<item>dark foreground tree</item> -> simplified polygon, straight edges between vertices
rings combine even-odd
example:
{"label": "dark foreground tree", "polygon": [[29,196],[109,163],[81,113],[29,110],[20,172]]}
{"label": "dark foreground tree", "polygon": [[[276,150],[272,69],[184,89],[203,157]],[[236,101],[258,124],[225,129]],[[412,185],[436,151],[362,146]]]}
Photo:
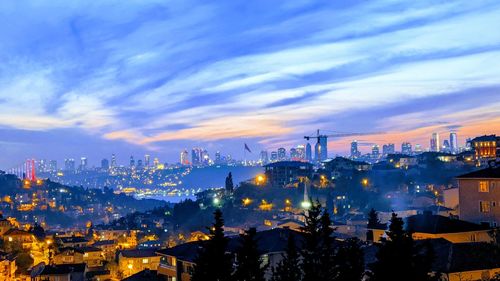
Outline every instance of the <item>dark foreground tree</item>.
{"label": "dark foreground tree", "polygon": [[227,281],[231,280],[232,264],[230,255],[226,254],[228,240],[224,235],[223,229],[224,223],[222,216],[222,212],[219,210],[214,211],[214,224],[209,228],[210,234],[210,239],[206,241],[202,242],[197,258],[195,260],[195,265],[191,281]]}
{"label": "dark foreground tree", "polygon": [[298,250],[296,244],[293,234],[294,233],[290,233],[288,237],[287,243],[287,247],[285,253],[282,258],[283,258],[273,270],[272,281],[297,281],[302,279],[302,273],[300,267],[300,262]]}
{"label": "dark foreground tree", "polygon": [[380,281],[398,281],[404,279],[410,281],[422,281],[433,280],[428,274],[431,270],[432,260],[433,258],[429,249],[425,249],[416,246],[411,234],[403,229],[404,221],[393,212],[390,222],[389,231],[387,233],[388,239],[383,239],[379,248],[377,255],[377,261],[374,265],[373,270],[373,280]]}
{"label": "dark foreground tree", "polygon": [[236,255],[237,262],[235,271],[232,280],[239,281],[265,281],[264,275],[266,267],[262,265],[262,260],[259,254],[257,245],[256,236],[256,228],[250,228],[249,230],[245,231],[245,233],[241,235],[241,247],[237,250]]}
{"label": "dark foreground tree", "polygon": [[337,274],[335,264],[337,263],[336,259],[336,255],[334,245],[334,241],[332,223],[328,212],[324,211],[323,212],[320,219],[320,234],[319,257],[320,257],[319,272],[320,280],[334,280]]}
{"label": "dark foreground tree", "polygon": [[337,251],[335,259],[337,266],[337,275],[335,280],[344,281],[361,281],[365,271],[364,264],[364,256],[363,251],[361,248],[361,242],[356,238],[347,239],[342,245],[340,245]]}
{"label": "dark foreground tree", "polygon": [[320,250],[321,242],[321,219],[322,209],[319,202],[313,202],[310,208],[304,213],[305,224],[302,228],[305,237],[303,248],[301,252],[303,259],[302,261],[303,281],[316,281],[321,280],[321,276],[320,272],[321,264]]}

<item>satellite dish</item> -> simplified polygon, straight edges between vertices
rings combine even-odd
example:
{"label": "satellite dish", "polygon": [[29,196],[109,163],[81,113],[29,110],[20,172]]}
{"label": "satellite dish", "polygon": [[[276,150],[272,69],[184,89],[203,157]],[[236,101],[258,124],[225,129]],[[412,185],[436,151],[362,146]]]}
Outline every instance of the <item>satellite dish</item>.
{"label": "satellite dish", "polygon": [[32,267],[31,274],[30,273],[32,279],[40,275],[43,271],[45,267],[45,263],[43,262],[40,263],[36,265],[37,266]]}

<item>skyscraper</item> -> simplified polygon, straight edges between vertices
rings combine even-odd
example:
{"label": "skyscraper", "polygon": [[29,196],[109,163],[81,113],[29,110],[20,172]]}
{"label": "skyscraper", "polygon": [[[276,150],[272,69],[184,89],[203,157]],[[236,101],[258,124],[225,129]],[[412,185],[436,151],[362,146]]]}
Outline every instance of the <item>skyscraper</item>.
{"label": "skyscraper", "polygon": [[443,142],[443,145],[442,150],[445,152],[449,153],[451,152],[451,148],[450,145],[449,140],[445,139]]}
{"label": "skyscraper", "polygon": [[412,145],[408,142],[403,142],[401,145],[401,150],[402,154],[409,155],[413,154],[412,153]]}
{"label": "skyscraper", "polygon": [[390,143],[388,144],[384,144],[382,148],[382,153],[385,157],[386,156],[389,154],[394,154],[395,150],[395,145],[394,143]]}
{"label": "skyscraper", "polygon": [[266,164],[269,162],[268,154],[267,150],[262,150],[260,154],[260,160],[261,164],[265,165]]}
{"label": "skyscraper", "polygon": [[290,159],[294,161],[296,161],[298,157],[297,156],[297,152],[296,148],[291,148],[290,151]]}
{"label": "skyscraper", "polygon": [[298,145],[296,148],[297,160],[300,160],[301,161],[305,160],[305,146],[303,145]]}
{"label": "skyscraper", "polygon": [[373,145],[372,148],[372,155],[371,155],[373,159],[378,159],[380,156],[380,150],[378,145]]}
{"label": "skyscraper", "polygon": [[201,163],[202,157],[202,152],[201,148],[193,148],[191,152],[191,161],[192,165],[199,165]]}
{"label": "skyscraper", "polygon": [[451,133],[450,134],[450,147],[451,153],[458,153],[458,149],[457,134],[453,132]]}
{"label": "skyscraper", "polygon": [[305,155],[306,153],[306,159],[308,162],[312,162],[312,149],[310,143],[307,143],[306,146],[306,150]]}
{"label": "skyscraper", "polygon": [[191,164],[189,162],[189,154],[187,150],[185,148],[180,154],[180,161],[181,165],[187,165]]}
{"label": "skyscraper", "polygon": [[115,154],[112,154],[111,159],[111,167],[112,169],[117,167],[116,158]]}
{"label": "skyscraper", "polygon": [[271,162],[275,162],[278,161],[278,153],[276,151],[272,151],[271,153],[271,157],[270,158]]}
{"label": "skyscraper", "polygon": [[217,164],[221,164],[222,162],[221,154],[220,151],[216,151],[215,156],[215,163]]}
{"label": "skyscraper", "polygon": [[146,168],[150,167],[150,155],[146,154],[144,157],[144,164]]}
{"label": "skyscraper", "polygon": [[133,156],[130,156],[130,160],[129,164],[130,168],[135,168],[135,161]]}
{"label": "skyscraper", "polygon": [[439,133],[432,133],[432,135],[430,141],[430,151],[437,152],[441,151],[440,150],[440,146]]}
{"label": "skyscraper", "polygon": [[105,171],[109,170],[109,163],[108,159],[102,159],[101,162],[101,169],[103,170],[107,170]]}
{"label": "skyscraper", "polygon": [[421,153],[422,152],[422,148],[420,144],[415,144],[415,149],[413,150],[417,153]]}
{"label": "skyscraper", "polygon": [[74,171],[75,169],[75,160],[73,158],[69,158],[64,160],[65,164],[65,171]]}
{"label": "skyscraper", "polygon": [[86,157],[81,157],[80,166],[80,170],[82,171],[87,170],[88,165],[88,161]]}
{"label": "skyscraper", "polygon": [[315,146],[315,158],[316,162],[321,162],[327,159],[328,157],[327,137],[327,136],[320,135],[319,137],[318,135],[318,141]]}
{"label": "skyscraper", "polygon": [[358,144],[357,140],[353,140],[351,143],[350,153],[350,157],[354,159],[357,158],[359,158],[361,154],[359,150],[358,149]]}
{"label": "skyscraper", "polygon": [[278,152],[277,153],[278,159],[279,161],[283,161],[286,160],[286,149],[284,148],[278,148]]}
{"label": "skyscraper", "polygon": [[57,161],[55,160],[50,160],[49,162],[48,169],[52,172],[56,172],[57,170]]}

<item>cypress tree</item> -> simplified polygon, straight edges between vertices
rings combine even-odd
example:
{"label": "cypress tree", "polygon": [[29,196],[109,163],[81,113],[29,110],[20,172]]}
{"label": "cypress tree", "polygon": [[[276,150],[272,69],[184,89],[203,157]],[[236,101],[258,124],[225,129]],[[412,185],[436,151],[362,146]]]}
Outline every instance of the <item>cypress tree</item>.
{"label": "cypress tree", "polygon": [[319,250],[319,255],[320,259],[319,270],[320,280],[334,280],[336,275],[336,258],[334,246],[334,239],[332,236],[334,231],[332,227],[331,228],[332,223],[328,212],[323,211],[322,215],[320,219],[320,232],[321,240]]}
{"label": "cypress tree", "polygon": [[282,258],[283,258],[278,264],[277,266],[273,268],[273,272],[272,281],[298,281],[302,279],[302,273],[300,267],[300,262],[298,250],[294,239],[293,232],[288,235],[287,246],[285,253]]}
{"label": "cypress tree", "polygon": [[260,256],[258,251],[257,242],[255,238],[256,234],[256,228],[251,228],[241,235],[241,247],[237,250],[236,254],[237,262],[235,271],[232,280],[239,281],[265,281],[264,275],[266,267],[262,265],[262,260]]}
{"label": "cypress tree", "polygon": [[232,269],[231,257],[226,253],[228,240],[224,235],[223,227],[224,225],[224,221],[222,217],[222,213],[218,208],[214,213],[214,224],[209,228],[210,234],[210,240],[202,242],[197,258],[195,260],[195,264],[192,279],[192,281],[230,281]]}

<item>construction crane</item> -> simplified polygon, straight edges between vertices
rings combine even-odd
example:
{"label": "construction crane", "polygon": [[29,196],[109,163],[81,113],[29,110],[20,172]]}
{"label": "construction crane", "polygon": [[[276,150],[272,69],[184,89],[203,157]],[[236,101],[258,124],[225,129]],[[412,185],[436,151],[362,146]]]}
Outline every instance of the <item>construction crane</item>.
{"label": "construction crane", "polygon": [[317,139],[317,142],[315,146],[315,153],[316,159],[315,157],[316,162],[320,162],[327,159],[328,152],[327,147],[327,141],[329,137],[342,137],[362,135],[366,135],[366,133],[341,132],[331,131],[334,134],[321,134],[319,128],[316,132],[316,135],[308,136],[304,136],[304,138],[308,141],[311,139]]}

